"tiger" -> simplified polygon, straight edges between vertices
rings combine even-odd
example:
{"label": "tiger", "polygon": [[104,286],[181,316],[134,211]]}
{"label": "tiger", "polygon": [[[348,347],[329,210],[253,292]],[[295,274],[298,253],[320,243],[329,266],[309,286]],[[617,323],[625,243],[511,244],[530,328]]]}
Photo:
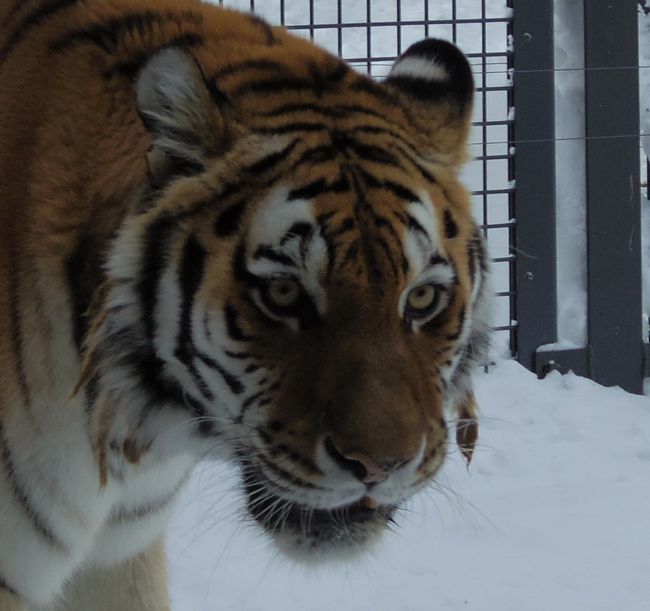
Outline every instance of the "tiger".
{"label": "tiger", "polygon": [[420,40],[398,56],[385,80],[376,81],[309,41],[248,14],[193,0],[1,0],[0,19],[0,611],[138,611],[170,609],[163,535],[175,502],[196,465],[203,460],[223,460],[237,467],[247,515],[285,554],[299,562],[335,562],[365,553],[396,520],[403,503],[432,483],[450,451],[449,428],[469,464],[479,431],[471,373],[485,359],[489,341],[489,266],[482,231],[472,215],[470,197],[458,175],[468,156],[474,85],[469,62],[455,44],[437,39]]}

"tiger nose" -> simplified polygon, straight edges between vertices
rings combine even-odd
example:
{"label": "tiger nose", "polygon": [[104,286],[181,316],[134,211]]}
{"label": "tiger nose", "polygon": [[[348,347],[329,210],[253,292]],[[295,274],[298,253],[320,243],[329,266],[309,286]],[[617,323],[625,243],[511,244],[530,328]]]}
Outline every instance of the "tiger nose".
{"label": "tiger nose", "polygon": [[362,451],[342,451],[331,437],[327,437],[324,442],[326,450],[331,458],[343,469],[351,473],[362,482],[371,485],[379,484],[387,479],[390,473],[410,461],[413,457],[397,460],[384,460],[380,462],[372,458]]}

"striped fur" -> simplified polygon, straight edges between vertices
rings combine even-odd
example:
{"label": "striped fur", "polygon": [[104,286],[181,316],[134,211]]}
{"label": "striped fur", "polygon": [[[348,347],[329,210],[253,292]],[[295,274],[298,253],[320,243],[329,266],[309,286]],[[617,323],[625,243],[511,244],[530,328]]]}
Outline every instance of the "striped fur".
{"label": "striped fur", "polygon": [[434,39],[418,43],[399,58],[385,83],[375,83],[313,45],[253,17],[188,0],[10,0],[0,3],[0,287],[0,609],[8,611],[59,603],[71,611],[111,608],[103,594],[118,591],[120,609],[168,609],[160,537],[177,496],[199,458],[220,456],[240,466],[250,514],[289,553],[306,560],[350,553],[375,541],[405,499],[431,482],[447,453],[446,413],[460,419],[456,438],[469,461],[477,436],[470,372],[486,347],[486,255],[457,171],[466,158],[473,85],[468,63],[454,46]]}

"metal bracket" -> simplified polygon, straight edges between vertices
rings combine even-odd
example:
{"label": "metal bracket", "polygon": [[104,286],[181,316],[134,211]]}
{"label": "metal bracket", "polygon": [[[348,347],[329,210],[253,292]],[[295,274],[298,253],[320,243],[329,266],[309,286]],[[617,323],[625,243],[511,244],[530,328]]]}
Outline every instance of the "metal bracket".
{"label": "metal bracket", "polygon": [[563,350],[541,350],[536,352],[535,359],[535,370],[539,378],[543,378],[552,371],[559,371],[563,374],[572,371],[578,375],[589,378],[591,361],[591,349],[587,346],[586,348]]}

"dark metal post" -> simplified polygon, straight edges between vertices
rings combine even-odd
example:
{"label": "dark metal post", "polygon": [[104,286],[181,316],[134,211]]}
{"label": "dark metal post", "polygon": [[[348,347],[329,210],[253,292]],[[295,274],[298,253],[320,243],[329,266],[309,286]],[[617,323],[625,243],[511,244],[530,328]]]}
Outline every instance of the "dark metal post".
{"label": "dark metal post", "polygon": [[556,317],[555,154],[553,0],[515,3],[513,30],[514,43],[515,163],[516,186],[515,195],[516,223],[515,242],[516,280],[517,360],[531,370],[536,370],[536,350],[540,345],[555,342],[557,338]]}
{"label": "dark metal post", "polygon": [[642,306],[640,228],[639,123],[637,16],[638,4],[635,0],[584,0],[585,33],[586,139],[588,258],[588,324],[592,379],[604,385],[619,385],[631,392],[642,393],[644,354],[642,339]]}

